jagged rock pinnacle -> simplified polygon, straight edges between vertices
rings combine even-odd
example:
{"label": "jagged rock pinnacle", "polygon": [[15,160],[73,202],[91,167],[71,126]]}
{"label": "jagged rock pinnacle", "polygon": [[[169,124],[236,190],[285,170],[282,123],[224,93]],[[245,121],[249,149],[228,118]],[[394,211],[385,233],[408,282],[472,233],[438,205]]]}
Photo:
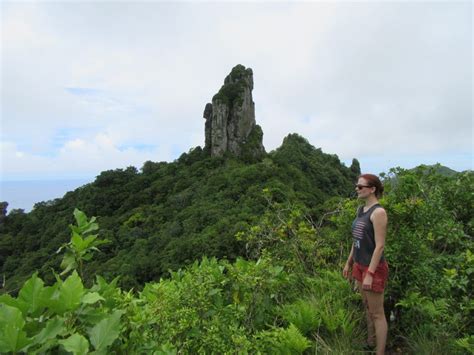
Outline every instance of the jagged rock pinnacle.
{"label": "jagged rock pinnacle", "polygon": [[236,65],[225,79],[224,84],[216,95],[212,99],[212,104],[207,102],[203,115],[206,120],[205,127],[205,147],[210,152],[211,156],[223,156],[227,151],[239,157],[248,156],[255,158],[262,156],[265,152],[262,142],[263,133],[260,127],[256,125],[255,116],[255,109],[252,97],[253,83],[253,74],[252,69],[246,68],[242,65]]}

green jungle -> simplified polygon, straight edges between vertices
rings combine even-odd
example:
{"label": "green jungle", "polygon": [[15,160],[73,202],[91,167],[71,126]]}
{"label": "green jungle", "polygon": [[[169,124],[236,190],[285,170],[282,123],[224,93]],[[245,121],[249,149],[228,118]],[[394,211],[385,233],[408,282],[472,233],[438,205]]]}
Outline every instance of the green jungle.
{"label": "green jungle", "polygon": [[[2,287],[0,291],[0,353],[106,354],[364,354],[365,322],[360,296],[342,275],[343,266],[351,247],[351,226],[359,201],[355,198],[354,185],[361,169],[356,158],[348,168],[336,156],[324,153],[298,134],[289,134],[277,149],[259,158],[212,157],[199,146],[171,162],[146,162],[140,170],[133,167],[102,172],[93,182],[68,193],[62,198],[36,204],[30,213],[20,210],[2,211],[0,218],[0,264]],[[472,171],[458,173],[437,165],[407,170],[395,168],[382,175],[386,193],[381,201],[388,214],[389,224],[385,253],[391,271],[385,295],[385,310],[389,323],[388,354],[474,354],[474,263],[473,218],[474,176]]]}

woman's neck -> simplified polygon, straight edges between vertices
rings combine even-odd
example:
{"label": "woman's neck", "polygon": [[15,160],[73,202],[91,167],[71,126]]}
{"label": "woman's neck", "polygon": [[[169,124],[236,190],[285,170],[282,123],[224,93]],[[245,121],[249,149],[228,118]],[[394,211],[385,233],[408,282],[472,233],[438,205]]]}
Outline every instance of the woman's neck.
{"label": "woman's neck", "polygon": [[370,195],[365,201],[365,207],[368,208],[369,208],[378,203],[378,199],[373,195]]}

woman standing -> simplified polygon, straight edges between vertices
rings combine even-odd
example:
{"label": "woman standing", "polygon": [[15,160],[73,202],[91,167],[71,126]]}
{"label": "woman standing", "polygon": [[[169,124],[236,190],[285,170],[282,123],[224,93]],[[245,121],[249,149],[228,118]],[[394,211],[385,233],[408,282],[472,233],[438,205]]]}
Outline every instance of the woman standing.
{"label": "woman standing", "polygon": [[352,265],[352,277],[356,279],[358,287],[361,293],[366,312],[368,329],[367,345],[372,346],[376,345],[376,355],[384,354],[387,336],[387,323],[384,311],[384,289],[388,276],[388,266],[383,254],[387,227],[387,215],[378,200],[383,195],[383,185],[377,176],[370,174],[359,175],[358,181],[355,188],[359,199],[364,201],[365,205],[359,208],[355,219],[352,225],[353,242],[350,254],[343,270],[344,277],[349,279]]}

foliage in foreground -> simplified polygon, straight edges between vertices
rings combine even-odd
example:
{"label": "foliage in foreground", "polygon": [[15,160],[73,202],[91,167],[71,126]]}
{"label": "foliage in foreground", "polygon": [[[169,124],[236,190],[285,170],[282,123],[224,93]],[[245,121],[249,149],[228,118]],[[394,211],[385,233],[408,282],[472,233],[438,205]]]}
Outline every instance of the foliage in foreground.
{"label": "foliage in foreground", "polygon": [[[260,222],[237,236],[245,244],[248,260],[239,258],[235,262],[205,258],[182,270],[172,272],[170,278],[147,284],[140,292],[125,292],[117,286],[117,278],[108,283],[99,275],[90,288],[86,287],[76,270],[95,248],[90,237],[95,229],[93,221],[76,212],[77,227],[72,227],[74,242],[70,242],[63,264],[70,276],[63,280],[60,275],[55,275],[56,281],[49,287],[35,274],[24,284],[17,297],[0,296],[0,351],[31,353],[65,351],[81,354],[90,351],[98,353],[125,352],[166,354],[183,353],[348,353],[361,350],[365,336],[359,297],[339,274],[350,247],[350,224],[356,208],[356,201],[335,199],[326,204],[327,213],[316,220],[303,206],[272,201],[271,190],[263,194],[271,203]],[[474,269],[472,230],[472,216],[467,212],[472,201],[473,181],[471,173],[445,178],[426,170],[410,172],[400,170],[386,178],[387,196],[381,201],[389,214],[390,222],[386,252],[390,265],[390,280],[386,295],[387,316],[392,315],[389,340],[392,346],[403,346],[405,353],[439,353],[462,354],[473,352],[472,282]]]}
{"label": "foliage in foreground", "polygon": [[[36,273],[25,283],[16,298],[6,295],[0,296],[0,351],[37,353],[64,350],[74,354],[119,352],[168,354],[181,353],[221,353],[250,352],[295,354],[315,346],[311,340],[320,335],[333,336],[352,332],[355,326],[354,313],[347,313],[353,291],[338,273],[324,272],[317,278],[307,277],[302,283],[264,257],[255,262],[239,259],[233,263],[206,258],[186,269],[171,273],[171,278],[148,284],[138,294],[123,291],[117,287],[117,279],[108,283],[99,275],[92,287],[86,289],[76,269],[87,254],[78,252],[97,248],[86,243],[91,237],[84,235],[95,230],[94,221],[87,221],[83,212],[75,211],[78,226],[71,226],[73,240],[63,260],[74,256],[74,264],[64,263],[65,272],[74,269],[65,280],[56,274],[56,283],[47,287]],[[318,307],[318,313],[314,314],[316,321],[308,325],[304,318],[306,308],[301,304],[308,303]],[[333,292],[342,297],[330,297]]]}

